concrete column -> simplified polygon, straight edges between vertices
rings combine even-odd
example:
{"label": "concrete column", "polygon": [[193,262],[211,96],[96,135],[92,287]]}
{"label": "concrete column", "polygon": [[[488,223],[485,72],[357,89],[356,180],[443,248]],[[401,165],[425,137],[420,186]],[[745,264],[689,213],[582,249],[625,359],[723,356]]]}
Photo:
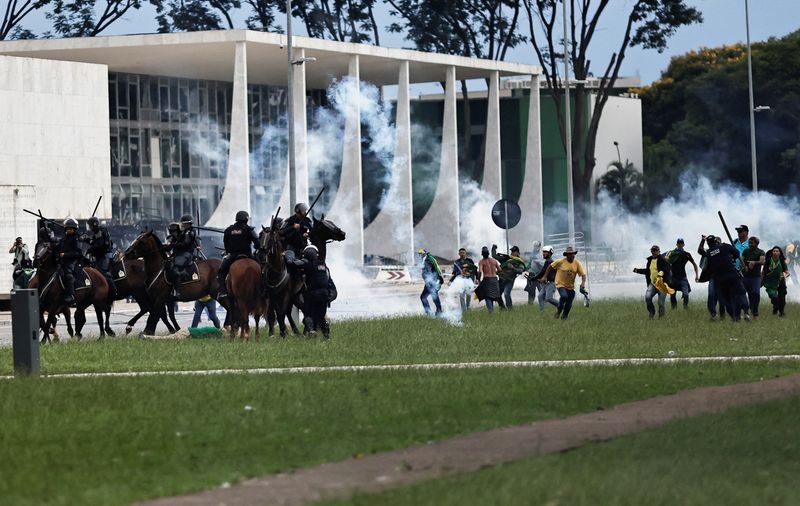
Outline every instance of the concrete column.
{"label": "concrete column", "polygon": [[488,94],[488,99],[486,133],[486,142],[482,188],[486,192],[490,194],[495,201],[502,198],[501,146],[499,86],[499,71],[491,72]]}
{"label": "concrete column", "polygon": [[523,251],[529,251],[534,241],[544,241],[542,185],[541,148],[540,121],[540,93],[538,76],[532,76],[531,81],[530,100],[528,113],[525,170],[523,184],[519,203],[522,213],[522,218],[519,225],[509,231],[510,242],[520,246]]}
{"label": "concrete column", "polygon": [[398,91],[396,105],[396,142],[389,189],[383,200],[380,212],[365,231],[365,253],[394,259],[401,263],[410,263],[413,258],[413,213],[411,167],[411,135],[409,81],[409,63],[405,61],[399,64]]}
{"label": "concrete column", "polygon": [[250,213],[250,186],[248,112],[247,81],[247,59],[245,42],[236,42],[235,57],[228,163],[225,184],[223,194],[217,207],[206,223],[207,227],[227,227],[232,221],[237,211],[244,210]]}
{"label": "concrete column", "polygon": [[453,256],[460,246],[459,201],[459,182],[456,98],[456,71],[454,65],[446,68],[446,79],[439,176],[435,196],[431,207],[415,229],[415,248],[424,248],[437,256],[448,258]]}
{"label": "concrete column", "polygon": [[[293,97],[294,106],[293,111],[295,142],[295,188],[298,201],[307,202],[309,197],[307,147],[306,74],[305,63],[294,66]],[[294,48],[294,56],[296,60],[305,58],[305,50],[301,48]]]}
{"label": "concrete column", "polygon": [[346,101],[342,166],[339,185],[334,201],[327,216],[346,232],[347,240],[330,249],[329,256],[335,259],[345,259],[348,263],[359,267],[363,266],[364,246],[362,181],[360,89],[359,55],[350,55],[346,88],[347,97]]}

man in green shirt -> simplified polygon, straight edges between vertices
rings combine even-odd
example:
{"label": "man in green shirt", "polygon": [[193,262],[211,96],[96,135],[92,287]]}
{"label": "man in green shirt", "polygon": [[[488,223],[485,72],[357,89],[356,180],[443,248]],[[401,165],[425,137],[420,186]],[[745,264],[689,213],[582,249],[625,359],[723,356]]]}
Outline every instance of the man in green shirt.
{"label": "man in green shirt", "polygon": [[526,270],[526,265],[520,254],[520,249],[516,246],[512,246],[509,255],[497,253],[497,245],[492,245],[492,257],[500,262],[501,268],[498,274],[500,289],[505,300],[506,309],[512,309],[512,304],[511,293],[516,278]]}
{"label": "man in green shirt", "polygon": [[761,271],[766,259],[766,253],[758,247],[760,242],[758,237],[753,236],[748,239],[748,246],[742,253],[741,269],[743,277],[743,281],[747,294],[753,319],[757,319],[759,314],[759,309],[761,282]]}

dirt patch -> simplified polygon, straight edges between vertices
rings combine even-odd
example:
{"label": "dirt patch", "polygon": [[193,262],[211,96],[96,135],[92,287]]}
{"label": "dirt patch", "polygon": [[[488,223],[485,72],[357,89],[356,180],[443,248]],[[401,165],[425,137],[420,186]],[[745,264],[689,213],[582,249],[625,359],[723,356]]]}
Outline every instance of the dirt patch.
{"label": "dirt patch", "polygon": [[575,448],[590,442],[601,441],[661,426],[675,420],[699,415],[718,413],[733,407],[786,398],[800,394],[800,374],[751,383],[694,389],[675,394],[622,404],[605,410],[471,434],[427,445],[371,455],[275,475],[270,475],[245,481],[228,488],[220,488],[189,495],[160,499],[140,504],[153,505],[293,505],[337,497],[347,497],[356,492],[377,492],[449,474],[474,471],[486,467]]}

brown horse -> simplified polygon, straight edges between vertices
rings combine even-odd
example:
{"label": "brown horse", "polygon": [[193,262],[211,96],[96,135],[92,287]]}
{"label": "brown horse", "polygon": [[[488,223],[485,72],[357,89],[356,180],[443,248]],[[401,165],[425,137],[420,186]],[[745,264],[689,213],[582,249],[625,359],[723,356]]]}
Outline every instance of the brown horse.
{"label": "brown horse", "polygon": [[[131,259],[141,258],[144,262],[147,282],[146,288],[151,304],[151,311],[148,317],[143,334],[154,334],[158,321],[164,313],[166,305],[171,303],[175,300],[171,295],[172,287],[166,278],[165,269],[166,260],[160,239],[151,231],[144,231],[131,244],[124,253],[124,258]],[[179,301],[194,301],[208,295],[215,299],[219,290],[216,281],[216,277],[220,263],[220,259],[197,260],[197,279],[190,282],[181,284],[179,288]]]}
{"label": "brown horse", "polygon": [[[136,323],[141,317],[151,311],[151,302],[146,291],[147,279],[144,261],[140,259],[129,260],[122,258],[120,262],[112,262],[111,273],[115,278],[116,294],[115,300],[123,300],[131,297],[136,301],[140,308],[139,312],[128,321],[126,325],[125,333],[129,334]],[[180,328],[175,317],[173,304],[167,304],[167,314],[162,314],[161,320],[166,326],[170,333],[174,332]],[[106,316],[106,332],[112,334],[109,324],[110,311]],[[118,278],[120,268],[124,270],[124,277]]]}
{"label": "brown horse", "polygon": [[254,315],[255,323],[255,334],[257,340],[259,335],[259,319],[267,313],[267,303],[261,292],[261,269],[259,263],[250,258],[242,258],[232,262],[226,282],[229,298],[228,302],[231,327],[231,338],[235,337],[238,329],[242,338],[249,340],[250,325],[249,320],[250,315]]}
{"label": "brown horse", "polygon": [[[74,335],[74,330],[72,324],[71,310],[66,306],[61,314],[64,316],[68,334],[72,338]],[[52,341],[58,342],[59,337],[55,322],[52,327],[48,329],[46,333],[52,336]],[[39,279],[37,275],[35,275],[29,280],[28,288],[38,290]]]}
{"label": "brown horse", "polygon": [[[35,262],[38,267],[37,275],[29,282],[29,287],[39,287],[40,327],[44,333],[43,342],[50,341],[50,329],[55,326],[57,316],[67,310],[68,306],[63,302],[66,296],[66,291],[62,284],[62,278],[58,270],[55,252],[50,244],[36,252]],[[88,286],[76,286],[75,293],[76,306],[75,315],[75,337],[82,338],[81,332],[86,322],[85,309],[90,305],[94,306],[101,338],[105,336],[104,315],[109,305],[109,286],[104,276],[94,268],[83,268],[89,282]],[[48,314],[47,321],[44,317],[44,312]]]}

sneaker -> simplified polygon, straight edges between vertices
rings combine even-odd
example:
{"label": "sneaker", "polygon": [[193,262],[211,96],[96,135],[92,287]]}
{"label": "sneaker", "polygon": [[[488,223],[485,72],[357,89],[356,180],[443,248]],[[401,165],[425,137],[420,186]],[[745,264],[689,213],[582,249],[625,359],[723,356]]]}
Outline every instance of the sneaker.
{"label": "sneaker", "polygon": [[751,316],[749,312],[750,311],[744,311],[742,317],[744,320],[748,322],[751,321]]}
{"label": "sneaker", "polygon": [[564,321],[568,319],[568,316],[564,315],[565,316],[561,316],[560,318],[563,322]]}
{"label": "sneaker", "polygon": [[710,318],[711,321],[717,321],[718,319],[717,315],[713,314],[712,314]]}
{"label": "sneaker", "polygon": [[561,311],[557,310],[555,314],[555,319],[557,319],[561,318]]}
{"label": "sneaker", "polygon": [[784,311],[779,311],[779,317],[785,317],[785,315]]}

